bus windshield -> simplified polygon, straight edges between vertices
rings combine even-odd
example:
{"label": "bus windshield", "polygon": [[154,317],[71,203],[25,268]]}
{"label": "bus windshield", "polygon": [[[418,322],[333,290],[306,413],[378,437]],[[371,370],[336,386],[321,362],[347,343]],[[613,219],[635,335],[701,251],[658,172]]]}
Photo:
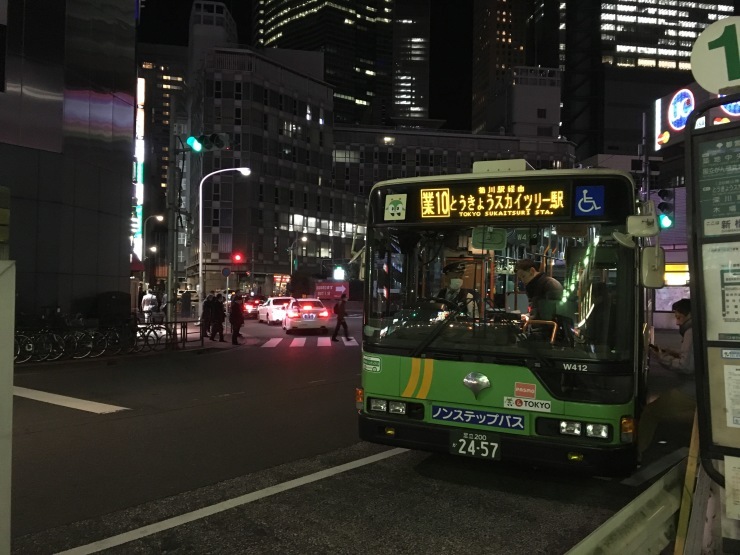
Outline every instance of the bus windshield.
{"label": "bus windshield", "polygon": [[[366,323],[363,331],[365,350],[417,357],[431,356],[453,360],[510,361],[533,356],[548,365],[548,359],[583,361],[627,361],[633,357],[634,339],[635,303],[623,300],[635,298],[634,252],[612,239],[612,233],[622,227],[597,223],[573,223],[500,226],[422,222],[368,227]],[[527,282],[541,283],[543,279],[550,284],[548,295],[537,294],[544,288]],[[521,270],[523,260],[531,261],[531,269]]]}

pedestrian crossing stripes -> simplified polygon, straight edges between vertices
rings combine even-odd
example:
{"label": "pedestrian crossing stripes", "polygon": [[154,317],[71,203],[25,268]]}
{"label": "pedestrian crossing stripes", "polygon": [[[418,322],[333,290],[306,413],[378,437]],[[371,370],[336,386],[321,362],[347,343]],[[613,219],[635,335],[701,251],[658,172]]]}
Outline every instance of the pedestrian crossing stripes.
{"label": "pedestrian crossing stripes", "polygon": [[338,342],[333,342],[330,337],[322,337],[314,338],[300,337],[298,338],[273,338],[266,341],[261,347],[264,348],[274,348],[279,346],[292,348],[311,347],[315,346],[322,347],[340,346],[355,347],[359,347],[359,344],[355,338],[345,339],[340,338]]}

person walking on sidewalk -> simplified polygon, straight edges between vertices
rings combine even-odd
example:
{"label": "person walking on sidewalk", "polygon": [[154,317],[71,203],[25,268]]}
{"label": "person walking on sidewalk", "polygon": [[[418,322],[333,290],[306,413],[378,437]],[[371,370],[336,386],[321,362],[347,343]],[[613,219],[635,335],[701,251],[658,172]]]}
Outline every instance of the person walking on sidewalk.
{"label": "person walking on sidewalk", "polygon": [[238,338],[240,329],[244,322],[243,305],[241,295],[236,294],[232,299],[229,318],[232,330],[232,345],[239,345]]}
{"label": "person walking on sidewalk", "polygon": [[152,320],[152,313],[158,309],[158,302],[157,298],[152,289],[148,289],[146,294],[143,298],[141,302],[141,308],[144,315],[144,319],[145,323],[150,323]]}
{"label": "person walking on sidewalk", "polygon": [[224,323],[226,316],[223,300],[223,296],[219,293],[212,302],[211,309],[211,332],[210,339],[215,341],[215,337],[218,333],[220,342],[225,342],[224,335]]}
{"label": "person walking on sidewalk", "polygon": [[332,341],[338,341],[337,337],[340,329],[340,326],[344,328],[345,338],[349,341],[350,337],[348,331],[348,326],[346,322],[346,294],[342,294],[339,302],[334,307],[334,312],[337,317],[337,322],[332,337]]}

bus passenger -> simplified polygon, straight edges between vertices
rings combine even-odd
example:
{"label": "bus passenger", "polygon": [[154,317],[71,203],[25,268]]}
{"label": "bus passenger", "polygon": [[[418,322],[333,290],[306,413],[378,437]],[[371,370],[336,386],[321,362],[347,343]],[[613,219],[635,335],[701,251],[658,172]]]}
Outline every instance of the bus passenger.
{"label": "bus passenger", "polygon": [[529,301],[529,318],[537,320],[552,320],[555,314],[556,302],[562,299],[563,288],[559,281],[539,271],[539,267],[533,260],[527,259],[519,260],[515,267],[517,277],[524,285]]}
{"label": "bus passenger", "polygon": [[678,374],[681,380],[680,385],[661,394],[655,400],[647,404],[640,417],[638,429],[638,450],[641,455],[650,446],[655,432],[660,421],[678,421],[689,422],[694,416],[696,405],[695,375],[693,349],[693,337],[690,300],[685,298],[673,303],[672,308],[677,325],[682,336],[680,352],[674,352],[654,345],[650,346],[656,353],[661,366]]}

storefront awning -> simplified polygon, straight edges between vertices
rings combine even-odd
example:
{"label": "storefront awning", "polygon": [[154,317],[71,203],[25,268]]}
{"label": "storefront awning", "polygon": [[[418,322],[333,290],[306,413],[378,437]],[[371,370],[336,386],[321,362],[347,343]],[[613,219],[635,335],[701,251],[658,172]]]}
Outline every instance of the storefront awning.
{"label": "storefront awning", "polygon": [[143,272],[145,268],[142,262],[135,253],[131,253],[131,257],[130,272]]}

